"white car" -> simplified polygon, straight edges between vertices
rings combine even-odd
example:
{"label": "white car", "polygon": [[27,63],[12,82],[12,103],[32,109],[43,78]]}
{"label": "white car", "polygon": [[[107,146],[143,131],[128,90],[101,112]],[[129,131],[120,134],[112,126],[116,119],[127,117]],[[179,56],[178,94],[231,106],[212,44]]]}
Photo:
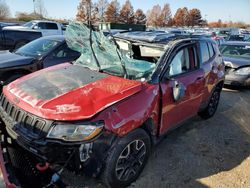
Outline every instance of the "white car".
{"label": "white car", "polygon": [[9,26],[5,27],[6,29],[10,30],[36,30],[41,32],[42,34],[42,36],[57,35],[63,35],[63,31],[62,26],[61,24],[56,22],[44,20],[35,20],[28,22],[21,26]]}

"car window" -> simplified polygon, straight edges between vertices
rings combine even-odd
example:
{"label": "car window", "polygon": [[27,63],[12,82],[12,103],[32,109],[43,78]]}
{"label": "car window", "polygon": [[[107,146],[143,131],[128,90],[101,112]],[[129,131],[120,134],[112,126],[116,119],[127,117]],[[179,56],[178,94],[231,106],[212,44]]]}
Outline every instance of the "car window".
{"label": "car window", "polygon": [[71,49],[66,45],[68,44],[64,44],[52,53],[50,58],[56,59],[63,58],[72,58],[70,57],[76,58],[80,56],[80,53]]}
{"label": "car window", "polygon": [[213,47],[211,43],[209,42],[208,44],[210,57],[211,59],[215,54],[215,52]]}
{"label": "car window", "polygon": [[202,41],[203,42],[200,42],[201,55],[202,63],[206,63],[210,58],[209,55],[209,51],[208,46],[206,42]]}
{"label": "car window", "polygon": [[58,29],[57,24],[53,23],[46,23],[46,29],[50,29],[57,30]]}
{"label": "car window", "polygon": [[175,55],[175,56],[171,62],[170,65],[169,72],[169,76],[173,76],[181,74],[194,69],[198,66],[197,65],[195,56],[195,51],[193,47],[187,47],[182,49]]}
{"label": "car window", "polygon": [[41,29],[46,29],[46,27],[45,23],[38,23],[38,28]]}
{"label": "car window", "polygon": [[246,45],[242,44],[244,45],[237,45],[223,44],[220,48],[220,52],[221,52],[223,56],[230,57],[245,58],[250,59],[250,46]]}

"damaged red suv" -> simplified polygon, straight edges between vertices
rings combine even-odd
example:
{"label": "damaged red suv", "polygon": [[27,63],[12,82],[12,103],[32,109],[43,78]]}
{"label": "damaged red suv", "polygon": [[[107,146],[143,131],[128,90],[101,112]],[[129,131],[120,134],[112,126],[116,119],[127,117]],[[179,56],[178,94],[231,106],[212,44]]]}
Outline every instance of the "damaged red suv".
{"label": "damaged red suv", "polygon": [[[63,187],[70,185],[77,188],[87,175],[95,177],[101,177],[104,184],[109,187],[126,187],[138,178],[146,163],[150,153],[151,146],[161,139],[163,135],[180,125],[185,120],[198,114],[205,119],[212,117],[216,111],[224,81],[224,65],[218,47],[212,40],[205,38],[175,36],[163,33],[143,32],[131,32],[119,34],[113,38],[106,38],[99,32],[91,32],[82,24],[70,24],[67,30],[66,36],[68,44],[71,48],[82,53],[81,57],[72,64],[66,63],[36,72],[21,78],[4,87],[0,100],[1,132],[1,167],[7,187],[48,187],[52,186]],[[70,181],[70,176],[75,176],[74,181]]]}

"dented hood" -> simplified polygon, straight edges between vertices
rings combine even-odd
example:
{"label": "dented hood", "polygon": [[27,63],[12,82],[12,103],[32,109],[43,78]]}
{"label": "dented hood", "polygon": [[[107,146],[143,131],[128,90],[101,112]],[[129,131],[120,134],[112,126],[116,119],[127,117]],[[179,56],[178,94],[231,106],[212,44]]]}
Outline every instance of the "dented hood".
{"label": "dented hood", "polygon": [[79,65],[63,64],[42,70],[24,77],[13,82],[4,88],[4,93],[10,101],[22,109],[40,117],[47,119],[62,120],[68,121],[69,120],[78,120],[87,119],[92,117],[99,112],[115,103],[124,99],[140,91],[142,86],[140,81],[129,80],[118,77],[96,72]]}

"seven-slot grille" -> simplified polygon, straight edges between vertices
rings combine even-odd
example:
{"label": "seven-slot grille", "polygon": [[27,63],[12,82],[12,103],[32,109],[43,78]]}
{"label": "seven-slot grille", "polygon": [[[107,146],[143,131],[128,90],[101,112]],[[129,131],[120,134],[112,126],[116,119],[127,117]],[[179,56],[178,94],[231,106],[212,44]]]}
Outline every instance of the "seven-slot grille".
{"label": "seven-slot grille", "polygon": [[8,116],[7,118],[11,119],[12,123],[12,125],[8,124],[7,126],[9,126],[12,128],[16,123],[20,124],[16,127],[18,129],[16,130],[23,132],[32,134],[28,136],[44,136],[44,130],[46,123],[46,121],[39,118],[16,107],[16,106],[9,102],[7,98],[2,94],[1,93],[0,101],[0,105],[7,115]]}

